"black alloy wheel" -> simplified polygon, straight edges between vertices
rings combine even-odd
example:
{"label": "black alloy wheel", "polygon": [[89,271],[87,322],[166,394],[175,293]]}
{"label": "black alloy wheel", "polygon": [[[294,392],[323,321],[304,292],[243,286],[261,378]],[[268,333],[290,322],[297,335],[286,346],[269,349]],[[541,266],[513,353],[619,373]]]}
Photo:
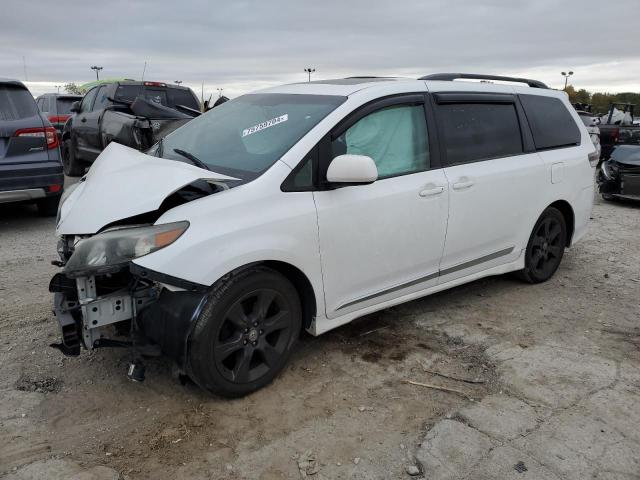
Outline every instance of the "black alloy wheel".
{"label": "black alloy wheel", "polygon": [[561,212],[550,206],[542,214],[534,228],[527,246],[525,261],[525,268],[520,273],[522,278],[531,283],[538,283],[543,282],[551,278],[559,266],[564,253],[567,238],[566,223]]}
{"label": "black alloy wheel", "polygon": [[251,292],[238,299],[226,312],[218,335],[214,342],[214,355],[216,366],[227,380],[238,383],[246,383],[254,381],[278,365],[281,356],[285,353],[293,328],[293,313],[287,309],[287,303],[280,292],[272,289],[262,288]]}
{"label": "black alloy wheel", "polygon": [[213,286],[189,340],[187,371],[194,381],[210,392],[229,397],[244,396],[270,383],[284,367],[299,337],[302,323],[302,311],[298,293],[290,281],[278,272],[263,266],[254,266],[227,275]]}

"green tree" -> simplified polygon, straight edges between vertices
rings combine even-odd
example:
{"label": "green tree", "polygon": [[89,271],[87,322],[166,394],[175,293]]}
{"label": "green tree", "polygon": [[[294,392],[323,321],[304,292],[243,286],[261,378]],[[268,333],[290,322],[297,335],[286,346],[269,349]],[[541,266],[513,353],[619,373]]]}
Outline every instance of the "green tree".
{"label": "green tree", "polygon": [[80,95],[84,95],[85,92],[78,86],[75,83],[71,82],[64,85],[64,89],[67,93],[71,94]]}

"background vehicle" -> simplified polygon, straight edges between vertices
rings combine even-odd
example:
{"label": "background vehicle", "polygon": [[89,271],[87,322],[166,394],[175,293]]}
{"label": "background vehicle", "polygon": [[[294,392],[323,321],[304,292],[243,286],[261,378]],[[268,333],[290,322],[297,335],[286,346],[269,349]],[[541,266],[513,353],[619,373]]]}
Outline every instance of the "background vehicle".
{"label": "background vehicle", "polygon": [[[115,144],[110,145],[62,205],[58,226],[64,270],[52,279],[56,314],[64,338],[60,348],[72,354],[108,344],[107,325],[128,321],[142,337],[172,357],[203,389],[229,396],[244,395],[267,384],[281,371],[303,328],[317,336],[363,315],[490,275],[516,271],[528,283],[548,281],[559,266],[566,248],[585,235],[593,201],[595,150],[588,133],[565,95],[533,80],[458,74],[441,74],[418,79],[352,78],[280,86],[232,99],[165,137],[153,152],[143,153]],[[451,81],[457,78],[486,79],[528,83],[529,87]],[[104,203],[117,184],[119,195]]]}
{"label": "background vehicle", "polygon": [[65,173],[70,176],[78,176],[83,174],[86,167],[90,165],[104,148],[113,141],[141,150],[146,150],[164,136],[198,115],[200,106],[197,98],[190,88],[157,82],[119,81],[96,85],[87,92],[82,101],[74,104],[71,109],[74,114],[65,125],[62,136],[62,151]]}
{"label": "background vehicle", "polygon": [[600,119],[589,112],[585,111],[577,110],[577,112],[590,135],[590,137],[596,149],[597,154],[599,159],[601,155],[600,132],[599,126]]}
{"label": "background vehicle", "polygon": [[602,150],[601,155],[601,160],[607,160],[610,156],[615,145],[640,145],[640,126],[633,123],[635,105],[626,103],[612,103],[607,114],[601,117],[601,121],[599,125],[600,133],[600,141]]}
{"label": "background vehicle", "polygon": [[55,215],[63,187],[64,180],[60,158],[58,137],[55,130],[44,115],[38,109],[32,95],[24,85],[18,81],[0,78],[0,203],[17,202],[35,202],[41,215]]}
{"label": "background vehicle", "polygon": [[623,198],[636,200],[640,200],[640,145],[617,145],[613,149],[609,159],[603,162],[598,173],[597,179],[601,195],[606,200],[611,200],[615,198]]}
{"label": "background vehicle", "polygon": [[82,99],[82,95],[62,94],[55,94],[51,93],[42,95],[36,99],[36,103],[41,112],[45,114],[52,125],[57,131],[59,136],[61,136],[64,125],[71,116],[71,107],[73,103]]}

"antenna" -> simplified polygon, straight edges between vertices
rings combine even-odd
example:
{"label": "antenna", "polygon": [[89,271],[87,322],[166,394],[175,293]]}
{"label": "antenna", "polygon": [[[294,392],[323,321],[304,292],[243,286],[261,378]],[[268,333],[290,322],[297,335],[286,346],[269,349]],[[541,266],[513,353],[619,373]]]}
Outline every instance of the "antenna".
{"label": "antenna", "polygon": [[142,74],[142,80],[140,81],[144,82],[144,78],[147,66],[147,62],[145,59],[144,66]]}

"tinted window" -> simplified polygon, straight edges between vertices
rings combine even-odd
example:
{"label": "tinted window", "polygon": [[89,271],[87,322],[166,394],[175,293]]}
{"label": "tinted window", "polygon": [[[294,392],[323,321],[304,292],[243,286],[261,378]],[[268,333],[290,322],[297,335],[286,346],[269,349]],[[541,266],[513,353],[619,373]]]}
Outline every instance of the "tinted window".
{"label": "tinted window", "polygon": [[438,106],[438,118],[443,132],[447,163],[451,164],[466,163],[484,159],[496,158],[519,154],[523,152],[522,139],[516,110],[514,104],[447,104]]}
{"label": "tinted window", "polygon": [[72,114],[70,110],[71,106],[75,101],[79,100],[78,98],[70,97],[57,97],[57,111],[58,115]]}
{"label": "tinted window", "polygon": [[320,121],[344,101],[345,97],[337,96],[293,94],[248,94],[229,101],[190,121],[164,138],[160,151],[162,157],[189,162],[174,149],[189,152],[205,163],[214,171],[248,180],[255,178],[272,165]]}
{"label": "tinted window", "polygon": [[200,110],[200,106],[198,102],[194,97],[193,93],[189,90],[178,89],[174,88],[168,88],[168,99],[169,105],[167,106],[173,107],[176,105],[182,105],[193,109]]}
{"label": "tinted window", "polygon": [[37,106],[30,92],[24,88],[10,85],[0,85],[0,120],[16,120],[33,116],[38,115]]}
{"label": "tinted window", "polygon": [[562,147],[572,145],[576,145],[580,143],[580,131],[573,118],[562,101],[556,98],[534,95],[521,95],[520,98],[524,108],[533,136],[536,149],[546,149]]}
{"label": "tinted window", "polygon": [[95,97],[98,89],[96,88],[95,88],[91,90],[84,96],[81,106],[81,110],[82,112],[86,112],[90,111]]}
{"label": "tinted window", "polygon": [[139,96],[156,103],[168,106],[166,89],[163,89],[155,87],[144,87],[141,85],[119,85],[116,90],[115,99],[129,102],[133,102]]}
{"label": "tinted window", "polygon": [[426,124],[423,105],[398,105],[381,109],[366,116],[358,121],[332,142],[332,152],[334,158],[342,154],[350,154],[365,155],[371,157],[376,164],[379,178],[395,176],[429,169],[429,156]]}

